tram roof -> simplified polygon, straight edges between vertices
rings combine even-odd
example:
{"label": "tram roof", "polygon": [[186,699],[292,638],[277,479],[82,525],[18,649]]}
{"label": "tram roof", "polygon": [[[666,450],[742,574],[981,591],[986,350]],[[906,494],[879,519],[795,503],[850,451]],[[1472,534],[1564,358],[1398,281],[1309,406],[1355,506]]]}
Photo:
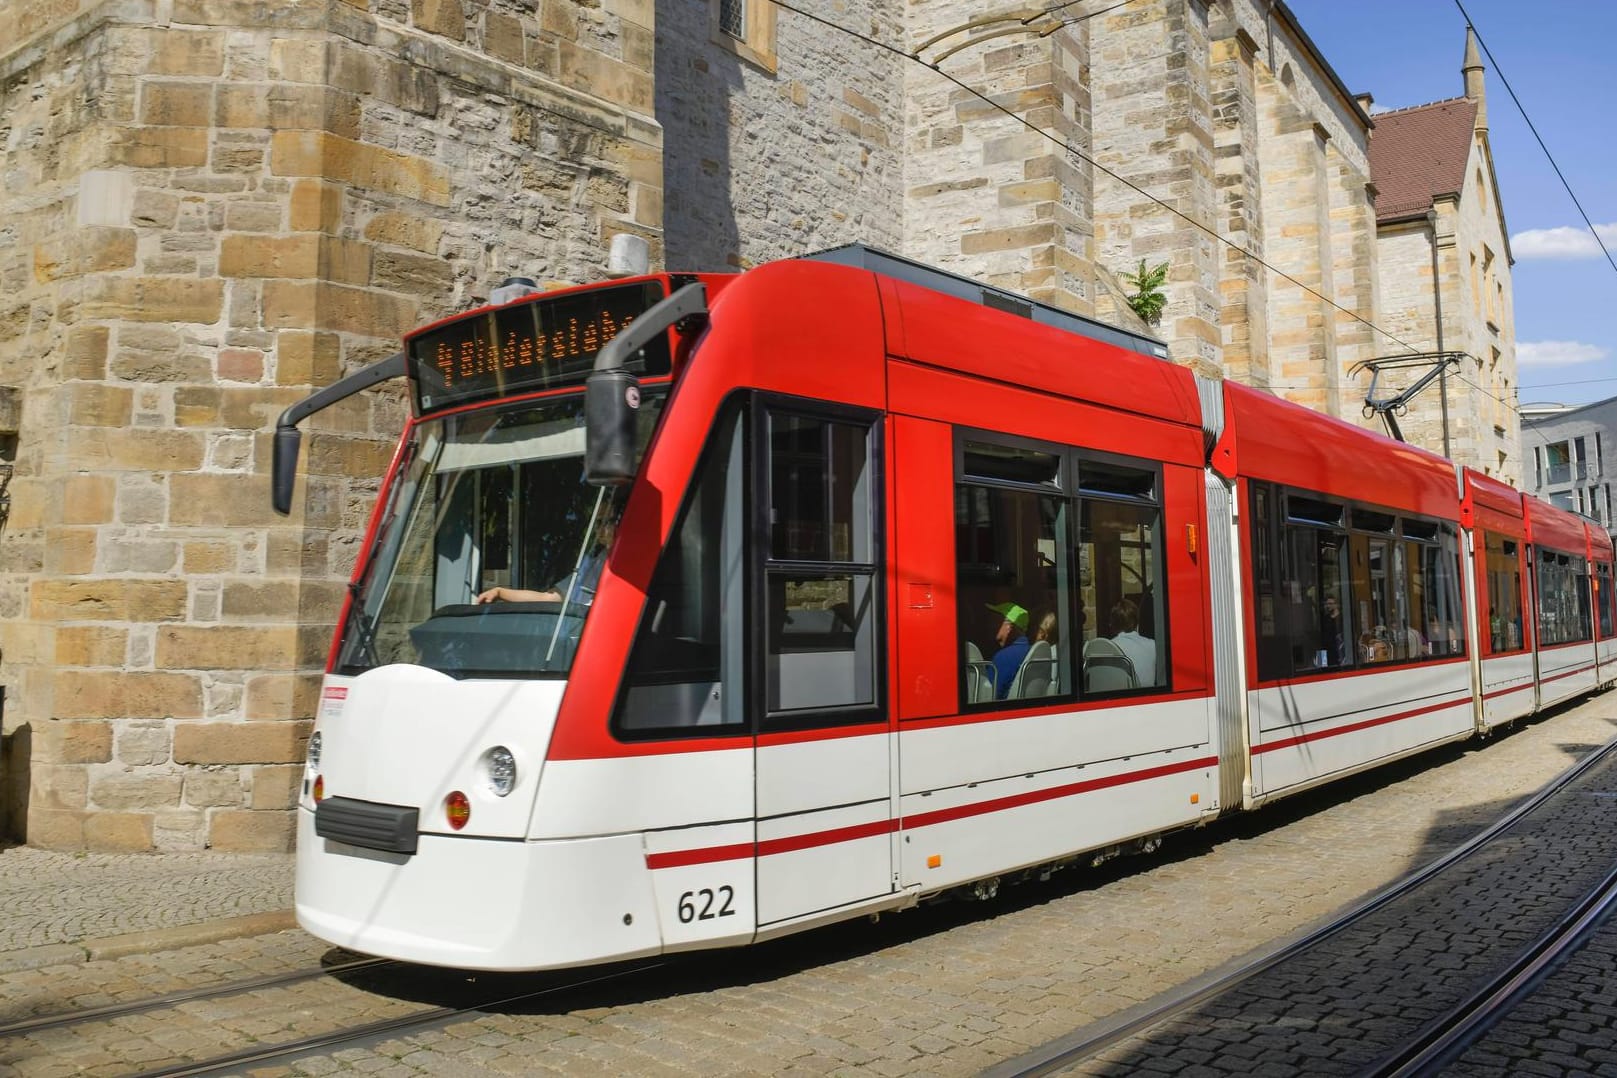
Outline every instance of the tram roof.
{"label": "tram roof", "polygon": [[849,244],[799,256],[802,260],[828,262],[856,267],[983,306],[1028,318],[1034,322],[1159,359],[1168,360],[1167,346],[1162,341],[1097,321],[1030,298],[863,244]]}

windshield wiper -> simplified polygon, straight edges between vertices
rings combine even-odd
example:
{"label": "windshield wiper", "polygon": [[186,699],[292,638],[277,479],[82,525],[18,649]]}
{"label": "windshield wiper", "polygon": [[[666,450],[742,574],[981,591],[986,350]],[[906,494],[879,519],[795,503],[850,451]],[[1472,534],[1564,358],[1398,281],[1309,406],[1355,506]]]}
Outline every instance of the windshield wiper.
{"label": "windshield wiper", "polygon": [[375,632],[373,620],[365,616],[358,582],[350,582],[348,586],[350,597],[347,619],[343,635],[346,642],[351,633],[357,637],[359,646],[359,663],[352,663],[347,665],[363,665],[368,668],[375,668],[380,662],[375,647]]}

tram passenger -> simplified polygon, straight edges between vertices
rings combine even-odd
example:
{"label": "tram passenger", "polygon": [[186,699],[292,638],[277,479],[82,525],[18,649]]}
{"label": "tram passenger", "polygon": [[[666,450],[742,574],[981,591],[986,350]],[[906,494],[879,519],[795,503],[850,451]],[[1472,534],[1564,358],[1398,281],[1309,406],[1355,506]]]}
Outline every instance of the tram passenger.
{"label": "tram passenger", "polygon": [[1046,610],[1034,623],[1034,630],[1032,636],[1032,642],[1047,642],[1053,647],[1059,643],[1059,634],[1057,614],[1054,610]]}
{"label": "tram passenger", "polygon": [[1431,647],[1432,654],[1439,655],[1458,654],[1460,650],[1457,635],[1454,628],[1434,615],[1428,619],[1427,638]]}
{"label": "tram passenger", "polygon": [[1138,684],[1143,686],[1156,684],[1156,646],[1153,639],[1139,632],[1140,618],[1138,605],[1130,599],[1121,599],[1113,607],[1111,613],[1111,624],[1114,634],[1111,638],[1129,659],[1135,671]]}
{"label": "tram passenger", "polygon": [[1341,665],[1345,660],[1345,649],[1339,602],[1336,596],[1327,594],[1322,602],[1321,641],[1326,657],[1325,665],[1332,666]]}
{"label": "tram passenger", "polygon": [[1399,659],[1415,659],[1427,654],[1426,641],[1415,627],[1407,623],[1402,617],[1395,615],[1389,626],[1393,657]]}
{"label": "tram passenger", "polygon": [[1366,663],[1388,661],[1393,658],[1393,649],[1384,626],[1378,625],[1361,633],[1359,640],[1359,660]]}
{"label": "tram passenger", "polygon": [[997,650],[990,661],[994,669],[996,699],[1005,699],[1017,672],[1031,647],[1027,634],[1030,618],[1028,611],[1018,604],[1008,602],[999,604],[988,604],[988,609],[1001,616],[1001,622],[996,633]]}
{"label": "tram passenger", "polygon": [[562,602],[565,595],[568,605],[588,606],[592,603],[608,553],[616,533],[617,519],[607,512],[598,521],[591,549],[585,553],[574,570],[555,583],[551,590],[537,590],[498,586],[486,590],[476,596],[474,603],[483,604],[499,601],[516,602]]}

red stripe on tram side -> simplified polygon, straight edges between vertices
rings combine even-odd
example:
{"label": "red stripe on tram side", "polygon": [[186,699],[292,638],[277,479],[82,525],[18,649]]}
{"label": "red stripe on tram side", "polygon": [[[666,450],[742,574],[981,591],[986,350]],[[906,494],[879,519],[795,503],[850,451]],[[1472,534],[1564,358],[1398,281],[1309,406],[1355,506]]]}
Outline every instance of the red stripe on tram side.
{"label": "red stripe on tram side", "polygon": [[1364,730],[1470,703],[1470,696],[1457,698],[1420,708],[1284,739],[1253,746],[1252,751],[1255,755]]}
{"label": "red stripe on tram side", "polygon": [[898,830],[899,824],[897,820],[886,819],[864,824],[852,825],[827,831],[767,840],[758,844],[759,856],[777,854],[891,833]]}
{"label": "red stripe on tram side", "polygon": [[[1218,757],[1210,756],[1124,774],[1080,782],[907,817],[902,822],[902,828],[917,828],[1010,809],[1146,780],[1217,766]],[[757,855],[764,856],[828,845],[891,833],[901,828],[900,820],[882,820],[869,823],[769,840],[756,844],[746,843],[646,855],[647,867],[653,870],[738,859]]]}
{"label": "red stripe on tram side", "polygon": [[756,849],[752,842],[721,846],[646,855],[647,867],[652,870],[717,862],[752,857]]}
{"label": "red stripe on tram side", "polygon": [[1499,690],[1489,693],[1484,694],[1483,700],[1489,701],[1515,693],[1533,689],[1533,683],[1529,681],[1524,684]]}
{"label": "red stripe on tram side", "polygon": [[1595,664],[1590,664],[1578,668],[1541,678],[1541,684],[1545,684],[1591,671],[1595,669]]}
{"label": "red stripe on tram side", "polygon": [[905,817],[902,823],[905,829],[917,828],[1067,797],[1098,790],[1196,770],[1218,765],[1218,757],[1206,757],[1128,773],[999,798],[989,801]]}

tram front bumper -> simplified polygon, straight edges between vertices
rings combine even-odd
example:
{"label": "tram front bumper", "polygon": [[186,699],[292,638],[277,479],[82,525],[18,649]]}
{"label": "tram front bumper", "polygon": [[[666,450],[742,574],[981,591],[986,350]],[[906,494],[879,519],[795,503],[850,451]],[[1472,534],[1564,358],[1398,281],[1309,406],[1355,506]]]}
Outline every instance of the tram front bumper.
{"label": "tram front bumper", "polygon": [[299,808],[295,900],[298,923],[316,937],[361,953],[446,967],[488,970],[533,970],[584,965],[659,953],[661,945],[650,877],[640,835],[539,842],[422,834],[415,855],[363,849],[316,836],[313,811]]}

